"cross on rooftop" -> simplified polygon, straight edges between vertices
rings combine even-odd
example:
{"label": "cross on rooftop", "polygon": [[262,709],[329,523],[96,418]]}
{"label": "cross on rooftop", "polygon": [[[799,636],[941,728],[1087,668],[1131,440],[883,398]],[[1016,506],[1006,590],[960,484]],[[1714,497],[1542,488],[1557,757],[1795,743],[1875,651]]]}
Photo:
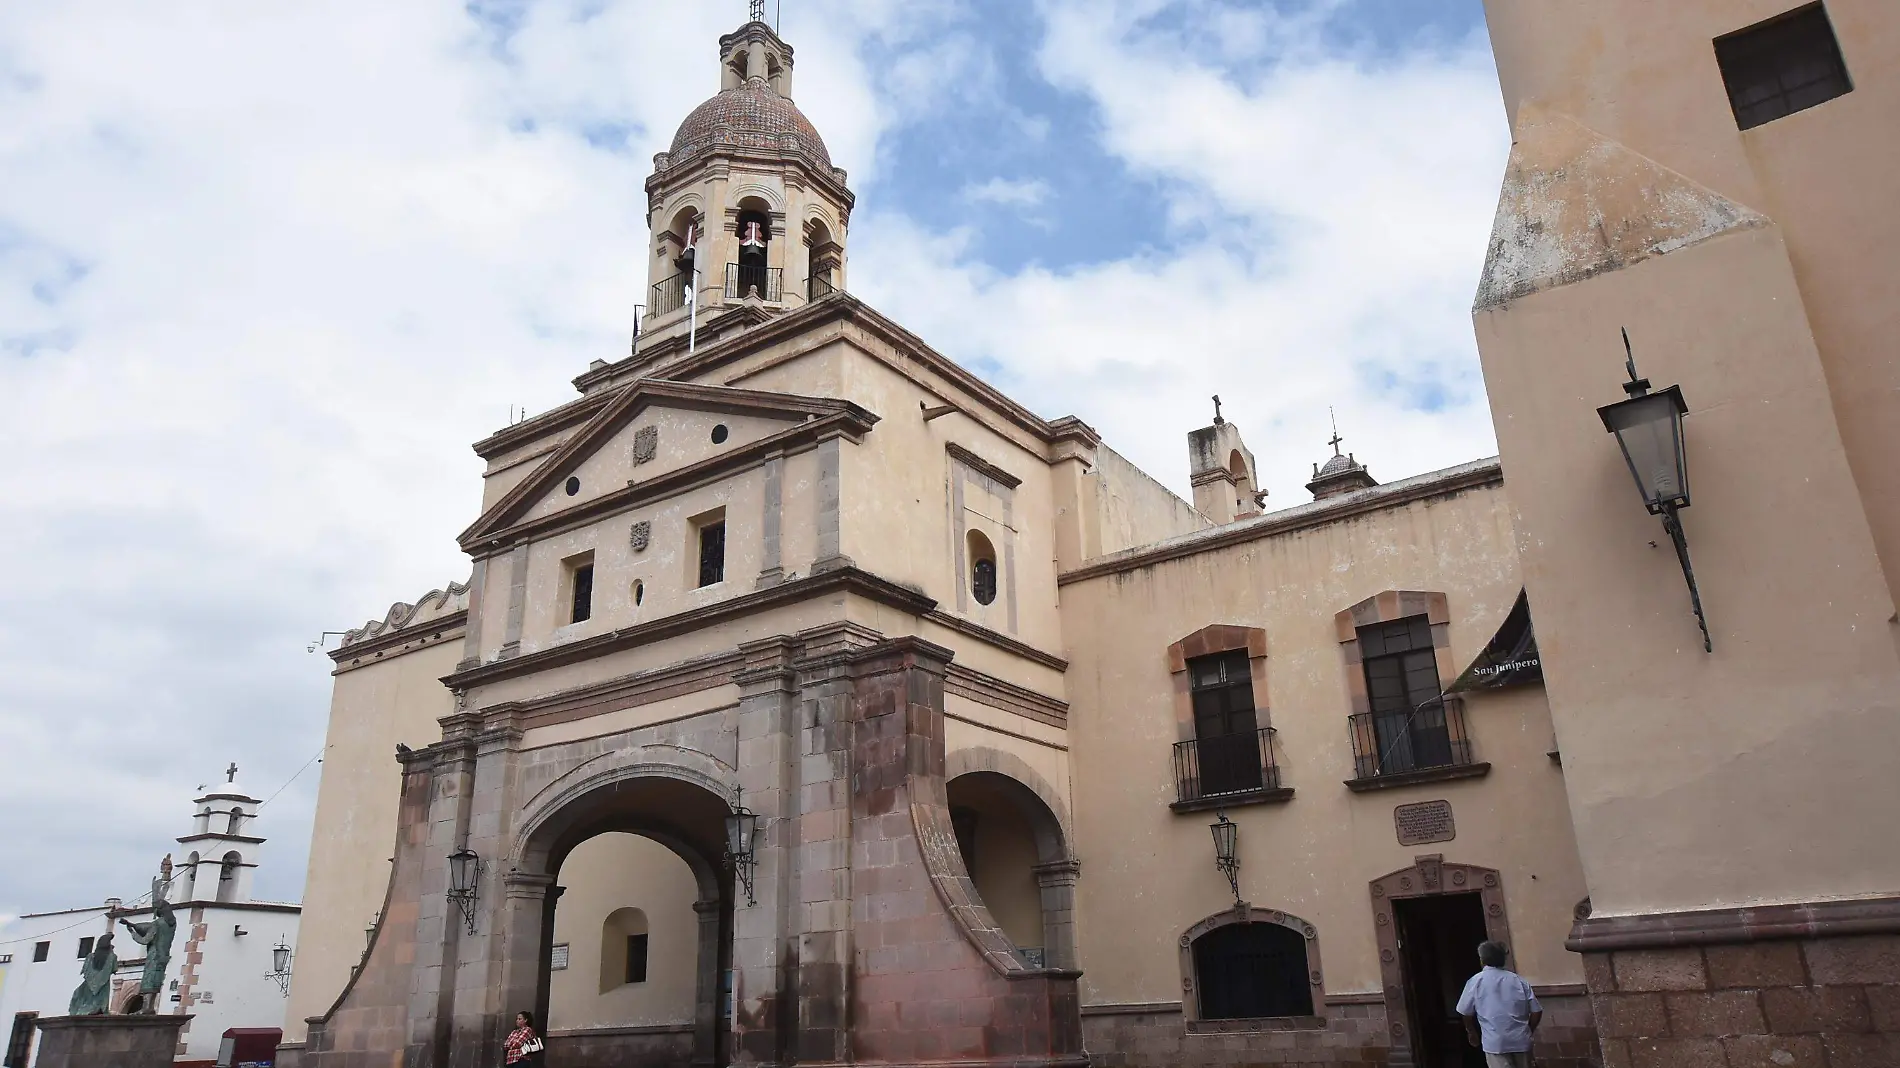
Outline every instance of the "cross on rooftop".
{"label": "cross on rooftop", "polygon": [[227,779],[227,783],[234,783],[238,768],[234,761],[226,768]]}
{"label": "cross on rooftop", "polygon": [[750,0],[750,17],[752,21],[760,22],[764,21],[765,9],[765,0]]}
{"label": "cross on rooftop", "polygon": [[1329,418],[1332,422],[1333,436],[1328,443],[1334,447],[1335,455],[1340,455],[1340,446],[1344,439],[1338,434],[1337,430],[1336,415],[1333,409],[1329,405]]}

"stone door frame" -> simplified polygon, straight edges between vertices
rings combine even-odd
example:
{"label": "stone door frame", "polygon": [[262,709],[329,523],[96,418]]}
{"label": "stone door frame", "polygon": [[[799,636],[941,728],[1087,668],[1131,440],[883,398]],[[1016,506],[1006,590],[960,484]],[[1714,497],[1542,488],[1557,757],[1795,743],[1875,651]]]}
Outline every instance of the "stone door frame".
{"label": "stone door frame", "polygon": [[1445,863],[1441,854],[1416,856],[1414,865],[1372,881],[1369,886],[1390,1044],[1389,1068],[1408,1068],[1414,1063],[1411,1025],[1393,901],[1477,891],[1483,909],[1488,939],[1512,946],[1501,874],[1496,870],[1473,865]]}

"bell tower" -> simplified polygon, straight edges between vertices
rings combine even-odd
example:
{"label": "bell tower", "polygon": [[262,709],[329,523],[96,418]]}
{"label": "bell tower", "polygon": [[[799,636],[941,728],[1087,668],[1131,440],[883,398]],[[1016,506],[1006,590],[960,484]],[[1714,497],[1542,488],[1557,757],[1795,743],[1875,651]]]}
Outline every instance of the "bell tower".
{"label": "bell tower", "polygon": [[235,784],[237,767],[234,763],[225,771],[227,782],[204,791],[195,800],[192,832],[176,839],[186,852],[172,874],[170,898],[174,903],[205,902],[243,902],[251,899],[253,874],[265,839],[257,835],[252,826],[262,802]]}
{"label": "bell tower", "polygon": [[700,327],[724,309],[751,303],[772,313],[792,310],[844,287],[846,233],[855,199],[846,184],[846,171],[833,166],[823,139],[793,101],[794,50],[762,19],[762,3],[753,3],[753,20],[719,40],[720,91],[684,119],[668,151],[656,154],[654,172],[646,184],[651,235],[649,284],[643,339],[689,333],[696,315]]}

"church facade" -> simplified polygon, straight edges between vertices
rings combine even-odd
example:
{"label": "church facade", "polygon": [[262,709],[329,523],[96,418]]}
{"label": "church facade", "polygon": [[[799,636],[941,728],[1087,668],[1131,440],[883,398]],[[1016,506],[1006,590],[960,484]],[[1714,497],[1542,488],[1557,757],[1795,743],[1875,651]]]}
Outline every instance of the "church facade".
{"label": "church facade", "polygon": [[[1809,783],[1849,820],[1890,789],[1853,770],[1836,782],[1769,738],[1776,700],[1738,697],[1768,658],[1748,654],[1748,611],[1710,593],[1719,653],[1681,646],[1688,597],[1654,559],[1639,583],[1612,557],[1647,522],[1611,437],[1552,406],[1616,388],[1621,354],[1598,376],[1577,340],[1572,382],[1524,369],[1580,319],[1617,315],[1619,272],[1715,254],[1684,243],[1568,274],[1516,249],[1562,219],[1578,120],[1546,117],[1567,88],[1507,34],[1498,47],[1520,139],[1476,316],[1504,455],[1386,484],[1340,449],[1312,472],[1312,502],[1266,512],[1256,459],[1224,416],[1188,434],[1189,503],[1113,452],[1083,420],[1033,414],[847,292],[851,191],[792,97],[793,49],[756,21],[720,41],[721,91],[687,118],[648,183],[652,297],[633,356],[582,373],[578,398],[475,444],[486,465],[482,513],[461,536],[473,573],[348,635],[340,647],[286,1065],[491,1065],[517,1010],[537,1014],[555,1064],[1466,1065],[1475,1062],[1452,1006],[1482,939],[1502,940],[1544,1003],[1540,1065],[1743,1063],[1680,1058],[1733,1046],[1803,1058],[1827,1042],[1885,1042],[1875,1028],[1801,1031],[1716,961],[1807,961],[1781,989],[1809,991],[1824,972],[1870,1007],[1889,989],[1892,879],[1840,851],[1799,879],[1666,860],[1690,832],[1774,847],[1788,824],[1727,778],[1755,759]],[[1837,542],[1804,579],[1799,617],[1852,631],[1830,652],[1856,682],[1809,694],[1809,717],[1855,700],[1862,738],[1889,738],[1900,667],[1891,596],[1826,403],[1803,407]],[[1697,565],[1706,586],[1801,571],[1751,557],[1754,534],[1729,533]],[[1693,732],[1723,706],[1754,726],[1717,757]],[[1716,251],[1778,240],[1765,219],[1705,237]],[[1691,382],[1697,342],[1657,367]],[[1746,832],[1709,821],[1759,809]],[[1652,738],[1633,754],[1619,731]]]}

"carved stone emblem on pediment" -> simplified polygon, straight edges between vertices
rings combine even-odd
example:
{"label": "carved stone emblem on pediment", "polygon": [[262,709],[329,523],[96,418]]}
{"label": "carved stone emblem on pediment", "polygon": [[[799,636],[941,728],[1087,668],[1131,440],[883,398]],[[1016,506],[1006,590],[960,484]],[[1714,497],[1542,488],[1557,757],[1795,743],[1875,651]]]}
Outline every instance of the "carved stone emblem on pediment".
{"label": "carved stone emblem on pediment", "polygon": [[632,525],[630,536],[630,544],[633,551],[637,553],[646,551],[650,547],[651,533],[651,522],[642,520]]}
{"label": "carved stone emblem on pediment", "polygon": [[647,426],[637,430],[633,438],[632,457],[634,465],[642,465],[654,460],[657,456],[658,430],[657,426]]}

